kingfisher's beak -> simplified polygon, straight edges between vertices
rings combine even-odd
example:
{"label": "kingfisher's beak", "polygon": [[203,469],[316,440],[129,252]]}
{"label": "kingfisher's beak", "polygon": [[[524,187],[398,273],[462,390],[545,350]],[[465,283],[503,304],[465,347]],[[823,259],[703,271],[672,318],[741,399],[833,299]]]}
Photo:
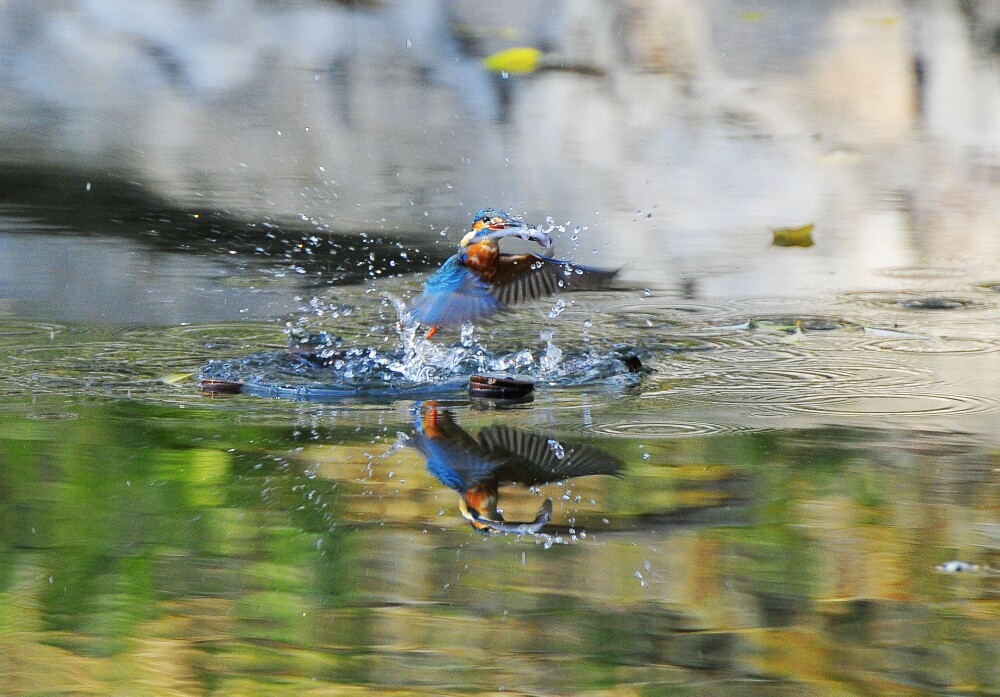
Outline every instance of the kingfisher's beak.
{"label": "kingfisher's beak", "polygon": [[487,225],[491,230],[504,230],[514,228],[522,228],[527,227],[525,223],[516,219],[504,217],[493,217]]}

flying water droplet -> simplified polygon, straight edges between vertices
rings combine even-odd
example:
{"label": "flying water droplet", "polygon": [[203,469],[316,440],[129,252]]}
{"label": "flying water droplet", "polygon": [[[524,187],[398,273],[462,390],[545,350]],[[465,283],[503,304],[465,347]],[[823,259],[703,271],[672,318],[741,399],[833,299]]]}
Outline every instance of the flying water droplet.
{"label": "flying water droplet", "polygon": [[558,298],[548,313],[548,317],[553,319],[557,317],[562,314],[566,307],[565,301],[561,298]]}
{"label": "flying water droplet", "polygon": [[461,345],[465,348],[472,348],[474,341],[475,326],[471,323],[462,324],[460,337]]}
{"label": "flying water droplet", "polygon": [[563,446],[557,441],[553,439],[548,439],[547,443],[554,456],[559,460],[564,459],[565,455],[565,451]]}
{"label": "flying water droplet", "polygon": [[552,342],[553,334],[553,330],[546,330],[541,333],[540,338],[546,342],[546,346],[539,359],[539,366],[542,374],[553,373],[558,369],[563,353],[561,349]]}

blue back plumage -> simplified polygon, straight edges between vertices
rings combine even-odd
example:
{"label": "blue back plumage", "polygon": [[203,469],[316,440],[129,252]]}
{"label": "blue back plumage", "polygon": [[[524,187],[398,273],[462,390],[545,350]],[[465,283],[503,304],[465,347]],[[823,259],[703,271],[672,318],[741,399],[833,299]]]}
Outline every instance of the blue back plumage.
{"label": "blue back plumage", "polygon": [[441,432],[431,436],[426,433],[423,426],[423,417],[426,409],[421,402],[414,405],[413,418],[414,433],[410,445],[418,449],[425,457],[428,471],[437,479],[450,488],[463,493],[469,488],[480,483],[502,464],[503,460],[496,460],[483,453],[480,445],[466,432],[454,422],[453,417],[449,411],[432,407],[437,413],[438,422]]}
{"label": "blue back plumage", "polygon": [[462,263],[462,254],[460,253],[452,256],[431,276],[424,283],[425,292],[429,293],[448,292],[453,292],[460,289],[470,271]]}
{"label": "blue back plumage", "polygon": [[463,324],[494,313],[500,309],[500,305],[491,293],[489,284],[481,280],[475,272],[463,265],[461,252],[448,259],[440,269],[425,282],[423,294],[414,302],[411,312],[411,317],[422,324],[428,326]]}

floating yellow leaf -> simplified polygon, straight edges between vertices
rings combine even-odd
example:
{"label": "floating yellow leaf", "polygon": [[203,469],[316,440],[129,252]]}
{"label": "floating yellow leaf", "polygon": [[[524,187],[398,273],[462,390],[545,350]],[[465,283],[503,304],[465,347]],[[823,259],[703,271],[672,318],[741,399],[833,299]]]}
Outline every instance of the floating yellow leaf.
{"label": "floating yellow leaf", "polygon": [[168,385],[175,385],[193,378],[194,373],[173,373],[165,375],[160,378],[161,382]]}
{"label": "floating yellow leaf", "polygon": [[805,247],[811,247],[814,243],[812,236],[815,224],[811,223],[800,227],[790,228],[781,228],[773,229],[773,238],[772,245],[777,246],[788,247],[792,246]]}
{"label": "floating yellow leaf", "polygon": [[764,12],[760,11],[744,11],[738,16],[744,21],[757,23],[764,19]]}
{"label": "floating yellow leaf", "polygon": [[484,66],[491,71],[512,74],[521,74],[534,72],[538,67],[542,51],[529,47],[519,47],[497,52],[483,59]]}

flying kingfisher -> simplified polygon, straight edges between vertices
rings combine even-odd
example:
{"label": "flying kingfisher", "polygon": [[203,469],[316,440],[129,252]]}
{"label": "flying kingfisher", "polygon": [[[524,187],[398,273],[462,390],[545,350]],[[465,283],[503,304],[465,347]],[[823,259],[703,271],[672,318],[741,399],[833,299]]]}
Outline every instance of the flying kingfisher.
{"label": "flying kingfisher", "polygon": [[[551,258],[554,244],[550,235],[534,226],[530,226],[501,210],[486,208],[476,213],[470,230],[461,240],[458,252],[449,258],[436,273],[425,281],[423,294],[414,301],[409,315],[412,319],[430,328],[426,338],[433,336],[440,327],[458,325],[492,315],[515,303],[550,295],[562,289],[587,289],[600,287],[616,275],[618,271],[593,268]],[[499,240],[506,237],[516,237],[537,242],[543,247],[543,255],[529,254],[506,254],[499,251]]]}
{"label": "flying kingfisher", "polygon": [[483,427],[474,438],[456,423],[453,412],[432,401],[415,404],[414,433],[408,444],[421,452],[426,459],[428,469],[440,482],[460,493],[459,507],[462,514],[478,532],[485,534],[537,534],[552,519],[552,500],[545,501],[533,521],[520,523],[506,521],[498,509],[500,486],[507,484],[518,484],[528,487],[590,475],[619,475],[622,465],[618,460],[595,447],[585,444],[560,443],[546,436],[499,424]]}

